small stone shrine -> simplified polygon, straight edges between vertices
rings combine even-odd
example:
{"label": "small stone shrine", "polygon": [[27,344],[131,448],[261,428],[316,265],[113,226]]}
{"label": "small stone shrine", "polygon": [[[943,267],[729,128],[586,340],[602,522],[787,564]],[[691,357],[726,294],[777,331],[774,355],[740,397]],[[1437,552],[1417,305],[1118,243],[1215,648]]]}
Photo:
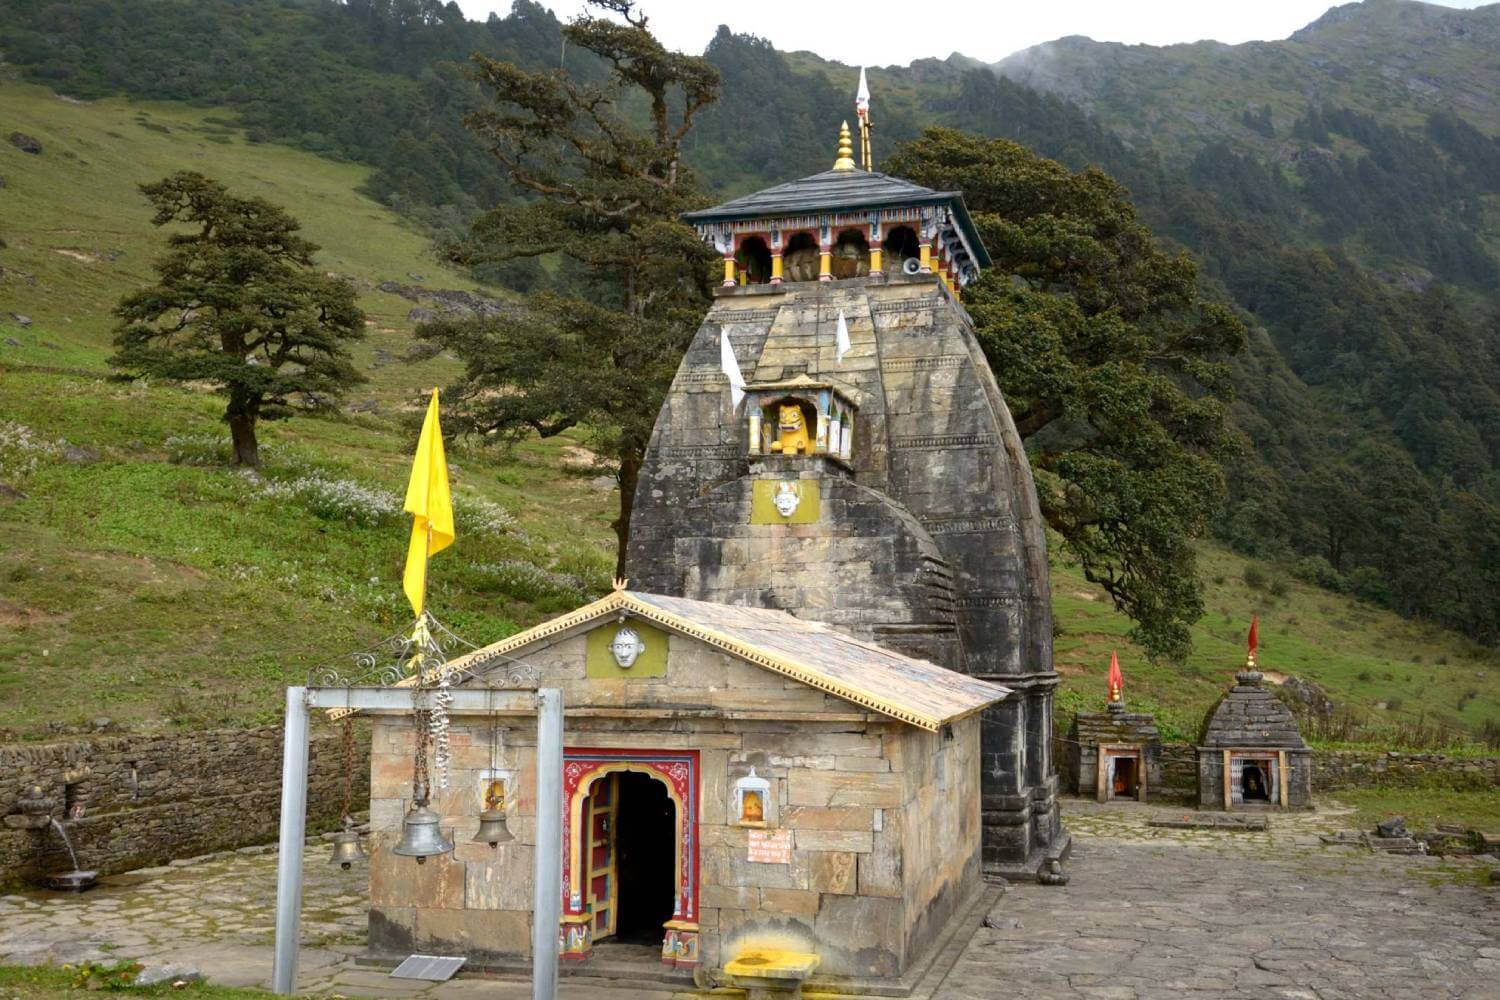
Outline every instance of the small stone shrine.
{"label": "small stone shrine", "polygon": [[1236,674],[1236,682],[1209,713],[1197,751],[1200,808],[1242,809],[1311,808],[1312,752],[1300,735],[1295,717],[1287,705],[1262,685],[1262,674],[1257,668],[1257,624],[1253,619],[1249,636],[1249,649],[1245,668]]}
{"label": "small stone shrine", "polygon": [[[566,711],[563,775],[562,959],[579,967],[634,961],[689,971],[703,985],[755,978],[727,968],[748,955],[787,955],[816,970],[811,982],[887,994],[939,947],[947,927],[981,900],[980,712],[1009,695],[1008,689],[852,637],[832,627],[775,610],[724,605],[618,589],[607,597],[450,663],[460,683],[480,686],[524,666],[542,687],[561,687]],[[412,797],[416,724],[410,714],[373,714],[369,946],[372,957],[389,961],[415,952],[467,956],[469,970],[512,967],[530,958],[536,803],[536,724],[531,714],[453,715],[447,730],[452,755],[447,789],[432,796],[442,836],[455,849],[416,860],[394,853]],[[502,812],[509,834],[480,834],[481,811],[493,831]]]}
{"label": "small stone shrine", "polygon": [[1124,798],[1146,801],[1149,789],[1161,786],[1161,742],[1153,714],[1128,711],[1123,699],[1123,680],[1117,656],[1112,653],[1106,712],[1076,713],[1066,743],[1067,772],[1074,794],[1092,795],[1101,802]]}

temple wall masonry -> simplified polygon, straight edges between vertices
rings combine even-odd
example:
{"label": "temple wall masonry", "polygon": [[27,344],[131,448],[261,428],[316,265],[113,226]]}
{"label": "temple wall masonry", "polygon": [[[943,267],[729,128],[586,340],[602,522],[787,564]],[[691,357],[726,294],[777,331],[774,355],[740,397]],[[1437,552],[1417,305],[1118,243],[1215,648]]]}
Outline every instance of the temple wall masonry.
{"label": "temple wall masonry", "polygon": [[[979,883],[977,718],[954,723],[952,739],[887,722],[817,724],[743,720],[600,719],[568,720],[567,746],[699,750],[701,788],[699,817],[701,962],[708,968],[762,940],[820,953],[823,974],[894,976],[938,934]],[[513,719],[500,726],[496,768],[514,778],[507,818],[516,841],[495,848],[473,842],[482,772],[491,767],[491,728],[481,720],[456,719],[450,733],[454,759],[449,788],[433,802],[457,849],[421,864],[391,854],[411,792],[411,732],[399,719],[376,721],[373,762],[370,947],[374,955],[399,956],[417,950],[467,954],[476,965],[504,965],[529,956],[535,823],[535,728],[529,720]],[[755,863],[746,856],[750,830],[734,823],[732,786],[752,768],[771,783],[766,815],[773,829],[791,831],[790,852],[785,864]],[[783,683],[772,676],[766,691],[780,691]],[[708,654],[704,666],[717,669],[718,655]]]}
{"label": "temple wall masonry", "polygon": [[[281,726],[172,733],[100,735],[53,742],[0,744],[0,817],[16,811],[18,798],[34,784],[55,800],[52,815],[64,822],[83,868],[110,874],[225,849],[275,841],[279,823],[282,740]],[[0,826],[0,884],[25,881],[72,868],[64,846],[54,830],[18,830]],[[335,821],[342,806],[343,751],[338,729],[316,726],[310,740],[309,826]],[[352,808],[363,809],[368,799],[368,741],[356,734]],[[69,805],[82,805],[81,819],[63,818]]]}

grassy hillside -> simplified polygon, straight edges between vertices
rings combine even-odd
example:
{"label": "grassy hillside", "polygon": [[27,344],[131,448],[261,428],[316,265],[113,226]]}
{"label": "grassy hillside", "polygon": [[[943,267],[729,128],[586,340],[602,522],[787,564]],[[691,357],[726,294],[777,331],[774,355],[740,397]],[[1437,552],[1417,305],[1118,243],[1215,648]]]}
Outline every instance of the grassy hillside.
{"label": "grassy hillside", "polygon": [[[151,211],[136,187],[182,169],[196,170],[225,183],[236,193],[262,196],[285,206],[303,224],[305,235],[322,246],[319,265],[355,279],[369,322],[369,338],[355,349],[360,369],[372,382],[351,397],[393,399],[432,381],[443,370],[386,363],[386,357],[410,347],[410,300],[376,289],[381,280],[471,290],[464,277],[444,269],[432,255],[430,238],[380,204],[356,192],[370,171],[275,145],[251,143],[220,114],[168,103],[138,103],[109,99],[85,103],[60,97],[43,88],[6,80],[0,83],[0,118],[7,128],[40,139],[43,152],[29,155],[9,143],[0,143],[0,175],[5,181],[0,236],[8,246],[0,252],[0,363],[105,369],[113,322],[110,311],[123,291],[149,280],[152,260],[163,248],[164,234],[149,225]],[[22,313],[34,322],[29,328],[19,327],[10,314]]]}
{"label": "grassy hillside", "polygon": [[[186,726],[274,718],[281,684],[301,680],[311,666],[397,631],[408,615],[398,587],[406,521],[396,510],[414,434],[399,416],[413,390],[442,381],[448,362],[394,362],[409,345],[411,301],[374,289],[385,278],[468,288],[429,257],[426,240],[384,208],[354,192],[365,171],[280,147],[252,144],[209,112],[112,100],[78,105],[31,86],[0,87],[0,110],[13,127],[43,141],[40,157],[0,145],[0,175],[6,178],[0,304],[0,709],[0,728],[36,734],[53,721],[162,718]],[[360,280],[373,327],[360,364],[374,381],[352,398],[376,400],[380,412],[295,420],[265,429],[267,466],[257,478],[228,469],[220,400],[202,392],[105,380],[111,306],[123,290],[145,279],[160,240],[134,187],[184,165],[284,204],[323,247],[322,264]],[[1150,665],[1123,639],[1130,625],[1067,563],[1054,561],[1063,711],[1100,701],[1110,648],[1121,650],[1130,701],[1156,707],[1171,734],[1189,733],[1241,663],[1248,615],[1260,611],[1266,669],[1309,677],[1376,720],[1408,721],[1422,714],[1473,729],[1500,717],[1500,658],[1450,634],[1297,583],[1247,586],[1245,561],[1210,547],[1204,554],[1210,612],[1195,630],[1196,651],[1186,665]],[[474,642],[488,642],[594,596],[609,586],[614,496],[576,437],[504,450],[456,446],[451,454],[460,504],[460,544],[434,561],[432,605],[441,618]],[[32,317],[30,328],[9,320],[11,311]]]}

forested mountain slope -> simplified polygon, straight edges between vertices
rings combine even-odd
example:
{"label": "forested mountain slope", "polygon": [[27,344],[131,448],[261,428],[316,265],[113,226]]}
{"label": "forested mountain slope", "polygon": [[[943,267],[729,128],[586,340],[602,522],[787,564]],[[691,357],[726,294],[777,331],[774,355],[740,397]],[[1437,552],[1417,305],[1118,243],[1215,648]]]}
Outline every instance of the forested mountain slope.
{"label": "forested mountain slope", "polygon": [[[1337,9],[1285,42],[1129,48],[1069,38],[1014,56],[992,70],[960,57],[872,69],[877,156],[935,122],[1019,140],[1076,168],[1096,164],[1126,182],[1154,229],[1196,253],[1210,282],[1256,324],[1250,350],[1237,364],[1236,424],[1246,437],[1218,533],[1241,550],[1298,564],[1300,575],[1459,628],[1489,644],[1500,638],[1500,134],[1500,5],[1463,12],[1400,0],[1370,0]],[[477,208],[510,196],[492,161],[461,126],[477,97],[462,68],[472,51],[589,75],[598,70],[562,46],[555,17],[529,0],[484,24],[465,21],[455,4],[420,0],[13,0],[0,11],[0,49],[31,78],[81,98],[111,93],[228,106],[257,137],[374,166],[364,190],[441,236],[457,232]],[[836,121],[850,115],[856,70],[724,29],[706,52],[724,76],[723,96],[691,136],[690,159],[716,191],[731,194],[826,168]],[[476,276],[528,288],[549,279],[534,268]]]}

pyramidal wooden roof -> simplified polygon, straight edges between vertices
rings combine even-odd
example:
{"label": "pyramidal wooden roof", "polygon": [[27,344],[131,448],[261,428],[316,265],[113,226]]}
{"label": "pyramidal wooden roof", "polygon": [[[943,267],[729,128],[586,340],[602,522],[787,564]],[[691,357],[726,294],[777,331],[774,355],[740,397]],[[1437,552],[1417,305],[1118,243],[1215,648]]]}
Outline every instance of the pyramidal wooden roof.
{"label": "pyramidal wooden roof", "polygon": [[945,205],[950,209],[980,267],[990,267],[991,261],[979,237],[960,192],[935,190],[903,179],[872,171],[834,169],[776,185],[709,208],[685,213],[681,217],[689,223],[706,223],[767,217],[806,215],[844,210],[888,208],[927,205]]}
{"label": "pyramidal wooden roof", "polygon": [[876,712],[930,731],[975,713],[1007,696],[1010,689],[850,637],[826,624],[803,620],[781,611],[735,606],[623,590],[453,661],[451,666],[471,671],[483,670],[490,662],[514,657],[517,651],[600,620],[624,614],[633,615]]}

